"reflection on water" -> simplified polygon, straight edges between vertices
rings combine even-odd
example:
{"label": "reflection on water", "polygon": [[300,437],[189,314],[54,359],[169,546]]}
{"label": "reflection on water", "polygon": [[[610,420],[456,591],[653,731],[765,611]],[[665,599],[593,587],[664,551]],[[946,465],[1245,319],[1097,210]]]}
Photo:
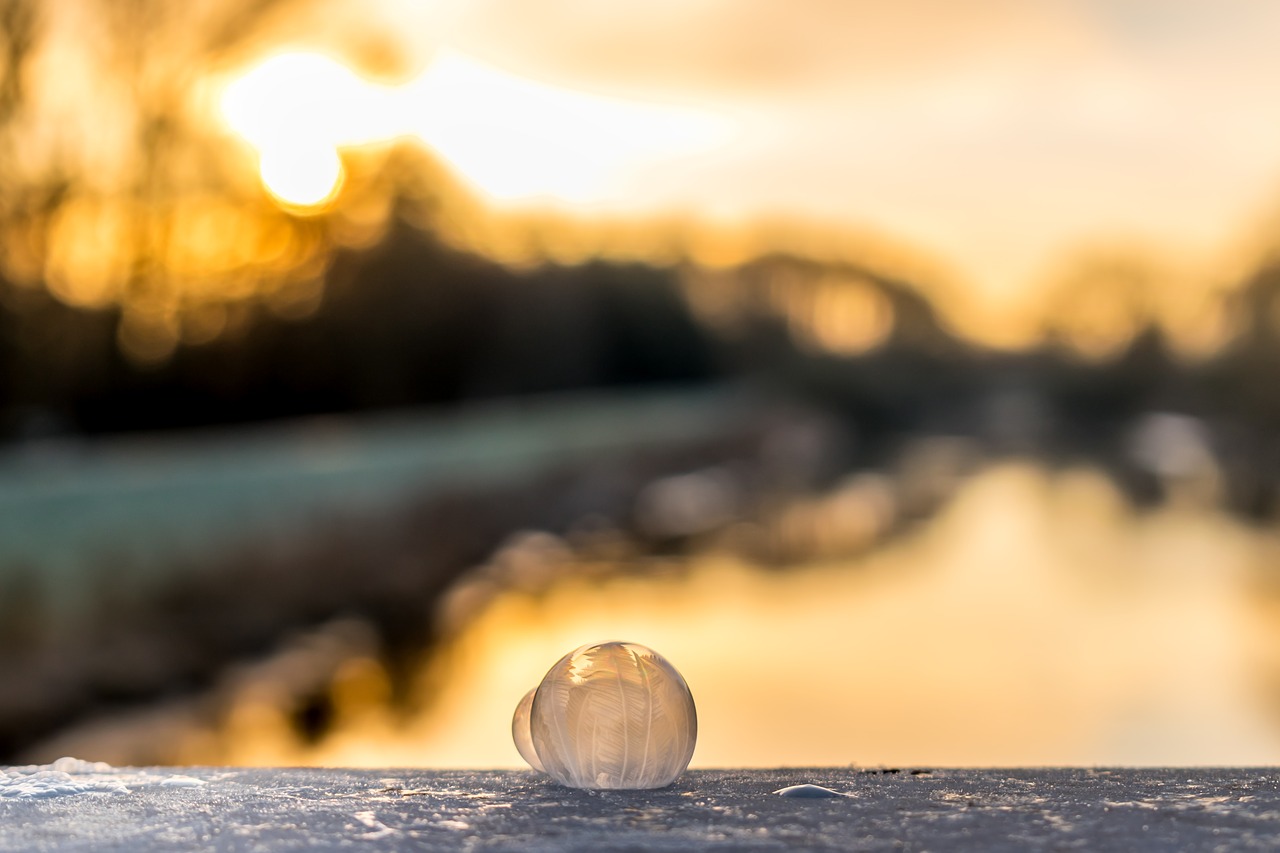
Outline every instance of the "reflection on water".
{"label": "reflection on water", "polygon": [[[939,513],[890,537],[891,517],[918,518],[905,476],[854,475],[829,492],[726,527],[721,536],[698,534],[684,556],[655,556],[608,528],[518,535],[442,597],[440,617],[445,636],[408,688],[388,671],[376,632],[363,620],[339,620],[288,640],[270,657],[224,670],[216,690],[116,718],[100,718],[42,745],[39,752],[210,764],[478,767],[523,766],[508,733],[515,704],[563,653],[587,642],[622,639],[645,643],[668,657],[686,677],[697,703],[700,733],[693,766],[906,765],[1280,765],[1280,537],[1215,510],[1212,491],[1182,489],[1155,510],[1137,511],[1098,469],[1052,470],[1027,462],[1004,462],[969,475]],[[665,489],[683,502],[723,515],[722,475],[714,471],[656,481],[645,507]],[[663,520],[650,506],[648,525]]]}
{"label": "reflection on water", "polygon": [[986,470],[971,481],[944,513],[912,534],[862,559],[815,563],[789,571],[765,571],[725,556],[692,558],[686,571],[561,582],[542,595],[513,591],[496,598],[441,655],[430,683],[443,686],[428,715],[398,731],[383,717],[295,757],[324,763],[453,766],[521,766],[507,732],[514,704],[560,654],[586,641],[622,638],[645,642],[668,656],[685,673],[698,703],[701,733],[694,766],[873,764],[1280,764],[1280,716],[1265,687],[1276,682],[1280,628],[1273,591],[1264,591],[1278,541],[1219,514],[1175,506],[1140,515],[1129,508],[1101,475],[1083,470],[1053,475],[1029,465],[1008,464]]}

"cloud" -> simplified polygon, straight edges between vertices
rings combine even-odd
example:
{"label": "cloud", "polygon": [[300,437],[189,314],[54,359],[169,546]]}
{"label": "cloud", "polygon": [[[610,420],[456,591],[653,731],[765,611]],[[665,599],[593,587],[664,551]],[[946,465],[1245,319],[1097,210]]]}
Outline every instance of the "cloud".
{"label": "cloud", "polygon": [[893,3],[851,0],[628,0],[601,3],[590,0],[475,0],[461,5],[436,5],[432,38],[442,35],[467,52],[525,73],[537,72],[596,85],[654,89],[676,94],[709,91],[731,94],[783,93],[816,87],[822,89],[880,75],[907,76],[957,63],[980,62],[992,56],[1015,54],[1034,56],[1071,46],[1076,37],[1074,28],[1061,26],[1065,13],[1054,4],[1031,4],[1016,0],[902,0]]}

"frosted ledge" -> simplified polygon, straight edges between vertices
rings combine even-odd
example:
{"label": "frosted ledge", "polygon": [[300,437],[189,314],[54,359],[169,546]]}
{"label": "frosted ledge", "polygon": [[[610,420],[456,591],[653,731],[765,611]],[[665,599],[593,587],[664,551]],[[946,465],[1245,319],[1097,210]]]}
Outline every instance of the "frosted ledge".
{"label": "frosted ledge", "polygon": [[[1280,770],[1272,768],[939,770],[834,768],[688,771],[668,788],[648,791],[586,791],[566,788],[533,771],[459,771],[244,768],[118,768],[66,759],[45,766],[0,768],[1,787],[48,793],[0,796],[0,851],[172,851],[267,848],[274,850],[410,849],[419,850],[697,850],[728,847],[739,850],[884,848],[1000,850],[1105,849],[1280,848]],[[779,796],[773,792],[796,785],[821,786],[844,796],[816,798]]]}

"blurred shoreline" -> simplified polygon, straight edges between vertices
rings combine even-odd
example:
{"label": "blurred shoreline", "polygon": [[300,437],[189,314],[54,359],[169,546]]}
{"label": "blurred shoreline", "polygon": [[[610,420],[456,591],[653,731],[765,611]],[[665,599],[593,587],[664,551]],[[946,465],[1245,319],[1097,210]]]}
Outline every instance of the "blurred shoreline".
{"label": "blurred shoreline", "polygon": [[[448,584],[519,530],[570,531],[576,524],[587,537],[632,524],[632,502],[644,485],[665,475],[752,458],[763,435],[806,428],[803,416],[764,411],[751,394],[733,388],[608,398],[564,397],[480,406],[478,411],[321,421],[151,441],[135,437],[79,446],[67,457],[36,446],[0,465],[0,493],[7,490],[15,510],[6,520],[27,537],[6,537],[1,653],[12,676],[0,694],[0,740],[6,752],[26,745],[36,731],[51,732],[92,708],[122,707],[209,687],[228,666],[271,651],[292,635],[348,618],[373,628],[372,642],[387,665],[402,673],[414,666],[440,630],[433,612]],[[49,509],[71,503],[61,518]]]}

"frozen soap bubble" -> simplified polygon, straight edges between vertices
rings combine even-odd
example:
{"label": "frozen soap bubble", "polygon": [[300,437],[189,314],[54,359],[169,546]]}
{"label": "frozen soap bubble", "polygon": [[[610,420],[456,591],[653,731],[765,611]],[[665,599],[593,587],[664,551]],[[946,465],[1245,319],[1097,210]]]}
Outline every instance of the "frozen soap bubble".
{"label": "frozen soap bubble", "polygon": [[[646,789],[668,786],[686,769],[694,751],[697,732],[696,709],[689,689],[679,671],[658,653],[640,644],[621,642],[585,645],[562,658],[550,669],[538,687],[520,703],[512,725],[517,747],[531,765],[548,773],[561,784],[579,788]],[[526,702],[532,758],[525,750],[522,725]]]}
{"label": "frozen soap bubble", "polygon": [[533,701],[537,688],[533,688],[526,693],[516,708],[512,723],[512,735],[517,749],[523,759],[534,769],[541,772],[546,772],[533,745],[530,730],[530,716]]}

